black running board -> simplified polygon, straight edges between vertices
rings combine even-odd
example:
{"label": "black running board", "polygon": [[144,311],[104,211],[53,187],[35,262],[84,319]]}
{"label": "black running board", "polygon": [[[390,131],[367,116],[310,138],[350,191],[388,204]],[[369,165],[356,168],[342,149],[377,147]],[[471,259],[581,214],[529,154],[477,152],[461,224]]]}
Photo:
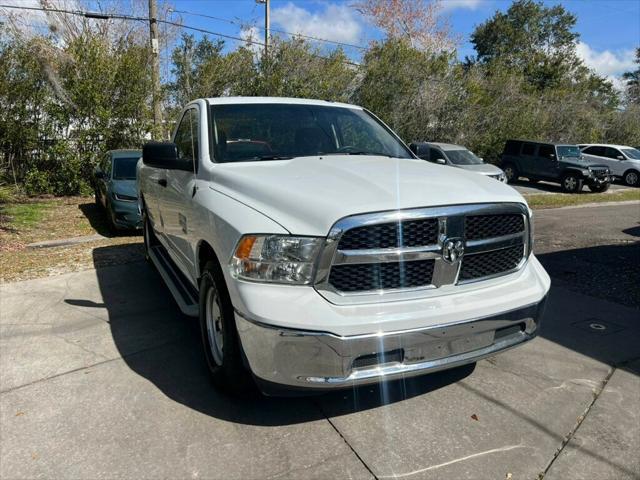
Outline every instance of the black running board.
{"label": "black running board", "polygon": [[180,271],[175,266],[163,246],[157,245],[149,249],[149,256],[174,298],[180,309],[185,315],[193,317],[199,317],[199,311],[198,293]]}

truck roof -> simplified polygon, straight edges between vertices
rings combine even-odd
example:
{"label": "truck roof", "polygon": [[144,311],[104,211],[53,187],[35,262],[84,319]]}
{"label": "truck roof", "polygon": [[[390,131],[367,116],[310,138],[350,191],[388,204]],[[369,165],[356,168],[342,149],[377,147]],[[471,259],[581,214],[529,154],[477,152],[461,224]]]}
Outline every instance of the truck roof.
{"label": "truck roof", "polygon": [[228,97],[214,97],[205,99],[211,104],[216,105],[241,104],[271,103],[269,104],[301,104],[323,106],[331,106],[345,108],[358,109],[362,110],[362,107],[350,104],[321,100],[301,98],[277,97],[266,97],[234,96],[230,96]]}

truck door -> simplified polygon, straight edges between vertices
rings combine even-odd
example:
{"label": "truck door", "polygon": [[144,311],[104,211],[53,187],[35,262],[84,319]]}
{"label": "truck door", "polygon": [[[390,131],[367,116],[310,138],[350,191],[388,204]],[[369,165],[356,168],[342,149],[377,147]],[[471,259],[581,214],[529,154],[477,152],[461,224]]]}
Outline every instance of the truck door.
{"label": "truck door", "polygon": [[196,175],[199,156],[199,115],[197,106],[192,106],[185,111],[174,135],[173,141],[177,145],[178,155],[183,159],[190,160],[193,167],[191,171],[175,170],[167,170],[166,187],[162,191],[160,206],[164,223],[164,235],[169,247],[169,252],[173,259],[189,278],[195,270],[194,254],[191,245],[191,237],[193,230],[193,217],[192,212],[193,198],[197,192],[196,185]]}
{"label": "truck door", "polygon": [[554,145],[540,144],[538,148],[538,153],[536,159],[537,171],[537,175],[541,177],[552,178],[556,178],[559,173],[559,165]]}
{"label": "truck door", "polygon": [[520,173],[524,176],[528,176],[530,173],[534,178],[540,174],[538,171],[538,166],[536,161],[537,149],[537,145],[533,143],[529,142],[523,142],[521,148],[521,153],[519,158],[519,162]]}

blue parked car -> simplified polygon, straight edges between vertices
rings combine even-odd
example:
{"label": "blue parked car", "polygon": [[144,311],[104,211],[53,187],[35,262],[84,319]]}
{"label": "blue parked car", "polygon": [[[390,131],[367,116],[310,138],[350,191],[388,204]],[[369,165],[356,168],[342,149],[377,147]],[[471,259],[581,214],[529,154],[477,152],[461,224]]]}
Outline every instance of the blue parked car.
{"label": "blue parked car", "polygon": [[99,163],[95,171],[94,185],[96,204],[104,208],[106,213],[109,225],[112,231],[127,229],[138,229],[142,226],[138,203],[137,191],[136,166],[142,155],[141,150],[113,150],[106,153]]}

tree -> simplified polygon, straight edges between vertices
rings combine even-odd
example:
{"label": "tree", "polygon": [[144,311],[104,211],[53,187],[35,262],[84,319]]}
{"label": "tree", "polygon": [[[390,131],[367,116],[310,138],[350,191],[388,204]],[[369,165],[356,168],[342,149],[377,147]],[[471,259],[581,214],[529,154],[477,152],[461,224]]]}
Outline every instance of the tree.
{"label": "tree", "polygon": [[499,58],[507,68],[513,69],[524,74],[531,84],[539,88],[552,87],[571,76],[582,65],[576,53],[577,33],[573,31],[577,18],[559,5],[547,7],[543,3],[532,0],[515,0],[506,13],[496,12],[493,17],[477,27],[471,36],[471,41],[477,53],[477,61],[485,64]]}
{"label": "tree", "polygon": [[640,46],[636,50],[636,57],[634,61],[638,66],[634,71],[625,72],[622,77],[626,84],[627,94],[628,99],[629,103],[636,104],[640,104]]}
{"label": "tree", "polygon": [[412,47],[437,54],[453,50],[458,40],[451,37],[449,23],[441,18],[442,6],[441,0],[362,0],[351,5],[358,11],[372,20],[375,25],[385,31],[388,39],[406,39]]}

